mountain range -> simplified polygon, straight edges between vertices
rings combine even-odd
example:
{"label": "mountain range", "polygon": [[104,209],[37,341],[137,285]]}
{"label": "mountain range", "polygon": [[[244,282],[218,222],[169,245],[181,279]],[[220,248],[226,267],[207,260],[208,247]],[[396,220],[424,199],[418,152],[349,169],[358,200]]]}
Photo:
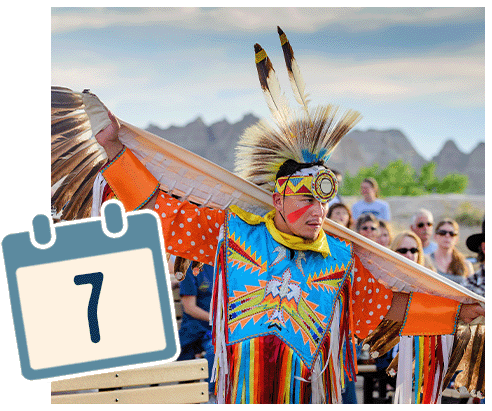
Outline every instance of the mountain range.
{"label": "mountain range", "polygon": [[[353,175],[362,167],[369,167],[376,163],[383,168],[390,162],[399,159],[409,163],[418,171],[427,162],[414,148],[408,139],[401,131],[393,129],[387,130],[376,130],[372,129],[364,131],[356,129],[347,134],[342,140],[330,158],[330,166],[342,173],[349,172]],[[231,124],[225,119],[207,126],[200,117],[181,127],[174,126],[164,129],[152,124],[147,127],[148,131],[189,150],[231,171],[235,170],[234,165],[235,148],[240,136],[245,129],[258,121],[257,117],[251,114],[247,114],[240,121]],[[482,141],[468,154],[461,152],[452,140],[448,140],[438,154],[430,160],[436,162],[436,175],[441,178],[450,173],[466,174],[470,178],[466,194],[485,194],[485,145]]]}

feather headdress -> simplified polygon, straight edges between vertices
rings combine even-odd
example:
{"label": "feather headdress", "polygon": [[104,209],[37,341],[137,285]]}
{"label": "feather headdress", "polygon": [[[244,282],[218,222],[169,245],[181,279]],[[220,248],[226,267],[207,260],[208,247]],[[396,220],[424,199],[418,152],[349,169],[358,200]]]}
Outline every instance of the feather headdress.
{"label": "feather headdress", "polygon": [[292,159],[300,163],[309,163],[321,160],[326,163],[334,149],[344,135],[362,118],[358,112],[349,110],[341,118],[336,119],[338,108],[332,105],[320,106],[313,110],[308,109],[308,99],[305,90],[305,84],[302,77],[291,46],[284,32],[278,26],[278,31],[284,55],[291,86],[296,100],[301,106],[302,110],[299,114],[293,115],[284,96],[281,92],[279,83],[271,62],[263,48],[259,44],[255,44],[255,59],[261,87],[269,108],[276,123],[277,127],[273,129],[266,121],[261,121],[247,129],[240,138],[236,154],[236,167],[235,172],[244,178],[266,189],[273,191],[276,173],[282,164],[288,159]]}

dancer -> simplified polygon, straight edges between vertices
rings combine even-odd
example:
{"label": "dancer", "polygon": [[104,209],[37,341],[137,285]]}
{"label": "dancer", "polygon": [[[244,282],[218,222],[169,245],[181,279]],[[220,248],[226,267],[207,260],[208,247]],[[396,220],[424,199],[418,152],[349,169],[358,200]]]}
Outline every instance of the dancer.
{"label": "dancer", "polygon": [[[292,50],[283,32],[278,29],[288,68],[305,114],[300,119],[292,118],[281,97],[273,68],[264,50],[255,44],[256,60],[261,85],[279,128],[275,131],[262,122],[245,131],[238,154],[240,171],[244,177],[272,191],[273,210],[264,216],[248,213],[233,205],[224,211],[198,207],[189,202],[177,199],[158,189],[158,181],[118,139],[118,120],[110,113],[111,124],[95,136],[110,160],[101,172],[109,187],[104,198],[115,196],[125,204],[126,209],[151,208],[160,216],[167,252],[215,266],[212,319],[215,354],[213,374],[218,402],[269,403],[340,403],[345,373],[353,380],[356,372],[353,345],[355,336],[362,339],[375,329],[382,319],[406,321],[401,330],[403,335],[415,333],[453,334],[458,317],[468,322],[485,312],[478,304],[463,304],[449,299],[416,292],[411,294],[395,293],[379,284],[353,253],[351,242],[324,233],[322,226],[328,210],[327,203],[337,192],[337,180],[325,165],[331,152],[359,118],[359,113],[349,112],[340,120],[335,120],[335,107],[322,107],[313,112],[308,110],[303,86]],[[431,320],[424,323],[419,320],[424,313]],[[348,346],[344,356],[340,351],[344,342]],[[434,306],[440,306],[440,314],[431,312]]]}

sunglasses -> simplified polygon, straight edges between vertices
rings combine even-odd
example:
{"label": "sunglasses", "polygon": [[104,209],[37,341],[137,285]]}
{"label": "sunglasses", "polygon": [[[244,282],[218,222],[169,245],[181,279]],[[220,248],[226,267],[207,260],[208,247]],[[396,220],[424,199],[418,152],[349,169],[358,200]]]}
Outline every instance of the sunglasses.
{"label": "sunglasses", "polygon": [[409,251],[413,254],[417,253],[418,251],[418,249],[414,247],[412,248],[402,248],[396,249],[396,253],[397,252],[401,254],[405,254]]}
{"label": "sunglasses", "polygon": [[422,228],[427,225],[428,227],[432,227],[433,225],[433,223],[429,222],[423,223],[425,222],[421,222],[417,224],[418,229],[419,228]]}
{"label": "sunglasses", "polygon": [[363,226],[362,225],[361,230],[366,231],[370,230],[372,231],[376,231],[377,229],[376,227],[372,226]]}
{"label": "sunglasses", "polygon": [[452,231],[442,230],[437,230],[436,233],[437,235],[442,236],[446,236],[448,234],[451,236],[449,237],[454,237],[458,235],[458,234]]}

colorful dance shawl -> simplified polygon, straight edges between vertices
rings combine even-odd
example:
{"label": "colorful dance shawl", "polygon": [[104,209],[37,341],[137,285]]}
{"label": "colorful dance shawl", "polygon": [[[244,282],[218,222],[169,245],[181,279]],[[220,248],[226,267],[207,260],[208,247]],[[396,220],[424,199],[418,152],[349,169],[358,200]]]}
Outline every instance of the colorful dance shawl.
{"label": "colorful dance shawl", "polygon": [[[252,226],[230,211],[225,221],[222,243],[217,258],[214,298],[216,302],[213,318],[217,360],[213,371],[219,403],[307,403],[340,402],[345,367],[352,378],[354,374],[353,349],[348,330],[349,315],[347,293],[353,274],[352,244],[331,236],[326,236],[330,253],[325,259],[320,252],[291,250],[273,239],[264,222]],[[347,342],[346,359],[342,358],[343,342]]]}

